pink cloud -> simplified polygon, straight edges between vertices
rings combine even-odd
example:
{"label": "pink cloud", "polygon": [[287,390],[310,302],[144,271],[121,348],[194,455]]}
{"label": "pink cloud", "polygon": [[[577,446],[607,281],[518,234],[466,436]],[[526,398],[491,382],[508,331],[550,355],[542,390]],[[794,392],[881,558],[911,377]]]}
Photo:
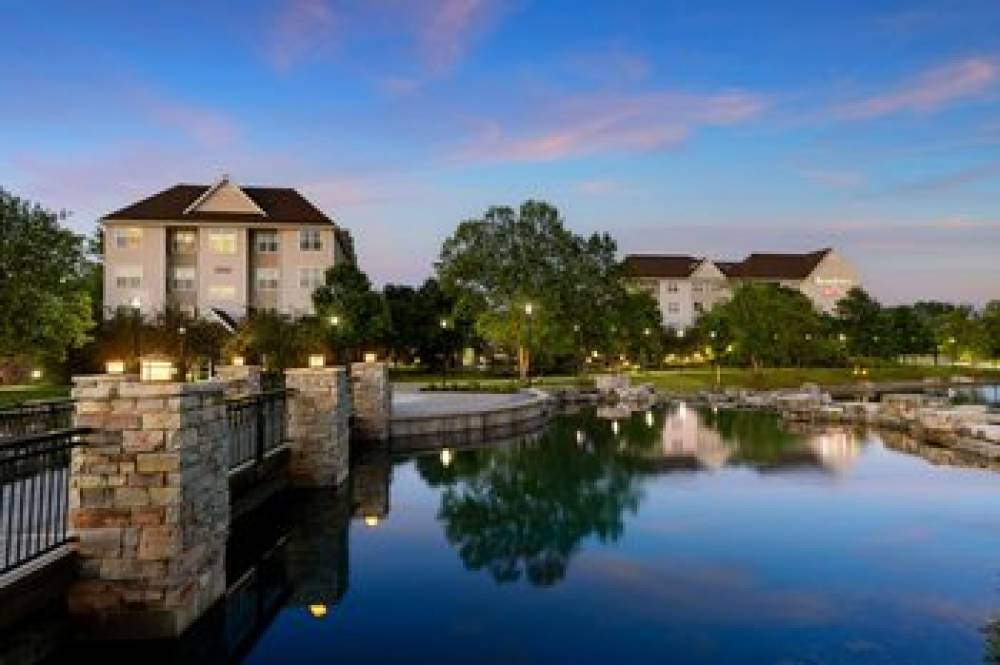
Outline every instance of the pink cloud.
{"label": "pink cloud", "polygon": [[506,128],[496,121],[482,122],[480,136],[459,152],[459,159],[482,160],[545,161],[603,152],[642,152],[665,148],[682,142],[697,128],[708,125],[729,125],[749,120],[763,111],[767,104],[763,97],[746,92],[731,92],[706,95],[662,91],[647,93],[582,95],[559,99],[548,104],[531,104],[534,110],[523,125]]}
{"label": "pink cloud", "polygon": [[146,90],[141,90],[136,93],[137,103],[141,111],[156,123],[175,128],[201,144],[211,146],[217,146],[231,142],[239,136],[238,124],[230,117],[223,113],[196,104],[169,98],[164,95]]}
{"label": "pink cloud", "polygon": [[303,58],[327,45],[332,40],[337,24],[337,18],[330,3],[325,0],[290,0],[276,20],[268,53],[271,64],[277,71],[286,71]]}
{"label": "pink cloud", "polygon": [[459,59],[463,57],[473,41],[478,38],[497,16],[500,4],[494,0],[437,0],[433,2],[425,2],[430,11],[419,21],[417,32],[420,49],[426,64],[432,73],[440,73],[451,69]]}
{"label": "pink cloud", "polygon": [[842,107],[837,114],[843,117],[860,119],[879,117],[903,111],[925,113],[934,111],[956,102],[985,92],[995,85],[1000,75],[1000,69],[995,58],[983,57],[971,57],[966,59],[932,68],[924,72],[912,81],[886,93],[853,102]]}

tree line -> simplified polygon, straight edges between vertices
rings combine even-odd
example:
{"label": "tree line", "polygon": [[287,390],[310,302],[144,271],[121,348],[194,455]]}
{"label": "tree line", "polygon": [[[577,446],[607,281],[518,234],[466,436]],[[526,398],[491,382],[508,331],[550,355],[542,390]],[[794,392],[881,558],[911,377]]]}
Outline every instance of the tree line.
{"label": "tree line", "polygon": [[462,221],[443,244],[432,276],[419,286],[390,284],[377,290],[360,268],[346,263],[332,267],[313,296],[314,314],[297,318],[264,311],[250,312],[232,335],[217,324],[170,308],[147,318],[130,310],[104,311],[100,240],[77,235],[64,227],[65,216],[0,190],[0,381],[5,364],[43,364],[67,372],[100,371],[106,358],[134,359],[141,353],[164,353],[182,362],[207,357],[220,362],[235,354],[277,368],[303,364],[308,354],[323,352],[339,363],[372,351],[397,362],[437,369],[471,348],[474,362],[508,370],[570,372],[621,364],[655,366],[680,358],[754,367],[801,365],[840,365],[860,359],[890,361],[906,354],[968,360],[1000,357],[1000,300],[979,309],[937,301],[885,307],[859,288],[851,291],[832,314],[819,313],[802,293],[775,285],[749,284],[737,288],[730,300],[703,314],[691,330],[665,330],[654,297],[632,285],[623,272],[614,239],[606,232],[584,236],[570,231],[556,207],[541,201],[489,208],[481,217]]}

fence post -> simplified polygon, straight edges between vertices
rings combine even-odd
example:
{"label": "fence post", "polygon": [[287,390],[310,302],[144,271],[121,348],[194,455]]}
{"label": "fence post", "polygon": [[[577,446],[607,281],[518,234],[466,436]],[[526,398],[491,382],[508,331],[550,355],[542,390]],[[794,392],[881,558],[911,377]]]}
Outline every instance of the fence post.
{"label": "fence post", "polygon": [[320,487],[339,486],[348,476],[350,400],[346,372],[343,367],[289,369],[285,372],[288,395],[288,437],[291,454],[289,465],[289,478],[293,485],[303,487]]}
{"label": "fence post", "polygon": [[387,441],[390,437],[391,401],[391,384],[389,380],[387,363],[382,362],[364,362],[351,365],[353,411],[354,417],[353,432],[361,441]]}
{"label": "fence post", "polygon": [[225,593],[225,547],[230,515],[226,455],[228,434],[221,382],[188,383],[141,383],[134,377],[89,376],[74,378],[75,425],[95,428],[86,445],[74,450],[70,478],[70,529],[78,539],[79,576],[68,593],[68,608],[93,638],[167,638],[179,635]]}

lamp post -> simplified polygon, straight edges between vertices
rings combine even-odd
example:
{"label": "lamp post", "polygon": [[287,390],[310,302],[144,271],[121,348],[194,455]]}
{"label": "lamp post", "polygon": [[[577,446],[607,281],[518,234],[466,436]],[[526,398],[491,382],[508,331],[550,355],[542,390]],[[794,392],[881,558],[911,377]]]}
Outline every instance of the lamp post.
{"label": "lamp post", "polygon": [[141,306],[141,300],[137,295],[131,298],[130,304],[133,314],[132,318],[133,340],[133,350],[137,371],[138,372],[141,365],[140,358],[141,354],[140,341],[140,328]]}
{"label": "lamp post", "polygon": [[524,355],[525,373],[525,378],[529,388],[531,385],[531,364],[530,360],[531,348],[531,324],[533,312],[533,303],[527,302],[524,307],[526,322],[526,342]]}
{"label": "lamp post", "polygon": [[[337,315],[331,315],[327,318],[330,325],[331,325],[334,332],[334,339],[336,340],[339,333],[341,321],[340,317]],[[341,361],[343,361],[341,345],[335,342],[334,357],[337,358]]]}
{"label": "lamp post", "polygon": [[445,389],[447,372],[448,356],[448,347],[446,335],[447,335],[448,324],[448,320],[444,318],[439,321],[442,332],[442,389]]}
{"label": "lamp post", "polygon": [[185,326],[182,325],[178,327],[178,333],[180,340],[180,361],[179,366],[182,381],[187,381],[188,367],[186,360],[186,351],[185,347],[186,333],[187,331]]}

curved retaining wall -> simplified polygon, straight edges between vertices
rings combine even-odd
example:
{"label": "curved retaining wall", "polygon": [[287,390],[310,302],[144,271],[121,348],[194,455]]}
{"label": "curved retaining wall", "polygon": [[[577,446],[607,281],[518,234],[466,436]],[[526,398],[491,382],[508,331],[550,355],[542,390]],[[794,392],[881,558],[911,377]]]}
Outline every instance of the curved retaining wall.
{"label": "curved retaining wall", "polygon": [[537,431],[545,425],[555,411],[555,399],[540,390],[529,389],[530,398],[514,403],[473,410],[462,410],[451,413],[435,413],[416,415],[394,416],[391,421],[391,448],[395,450],[417,450],[469,444],[501,439]]}

